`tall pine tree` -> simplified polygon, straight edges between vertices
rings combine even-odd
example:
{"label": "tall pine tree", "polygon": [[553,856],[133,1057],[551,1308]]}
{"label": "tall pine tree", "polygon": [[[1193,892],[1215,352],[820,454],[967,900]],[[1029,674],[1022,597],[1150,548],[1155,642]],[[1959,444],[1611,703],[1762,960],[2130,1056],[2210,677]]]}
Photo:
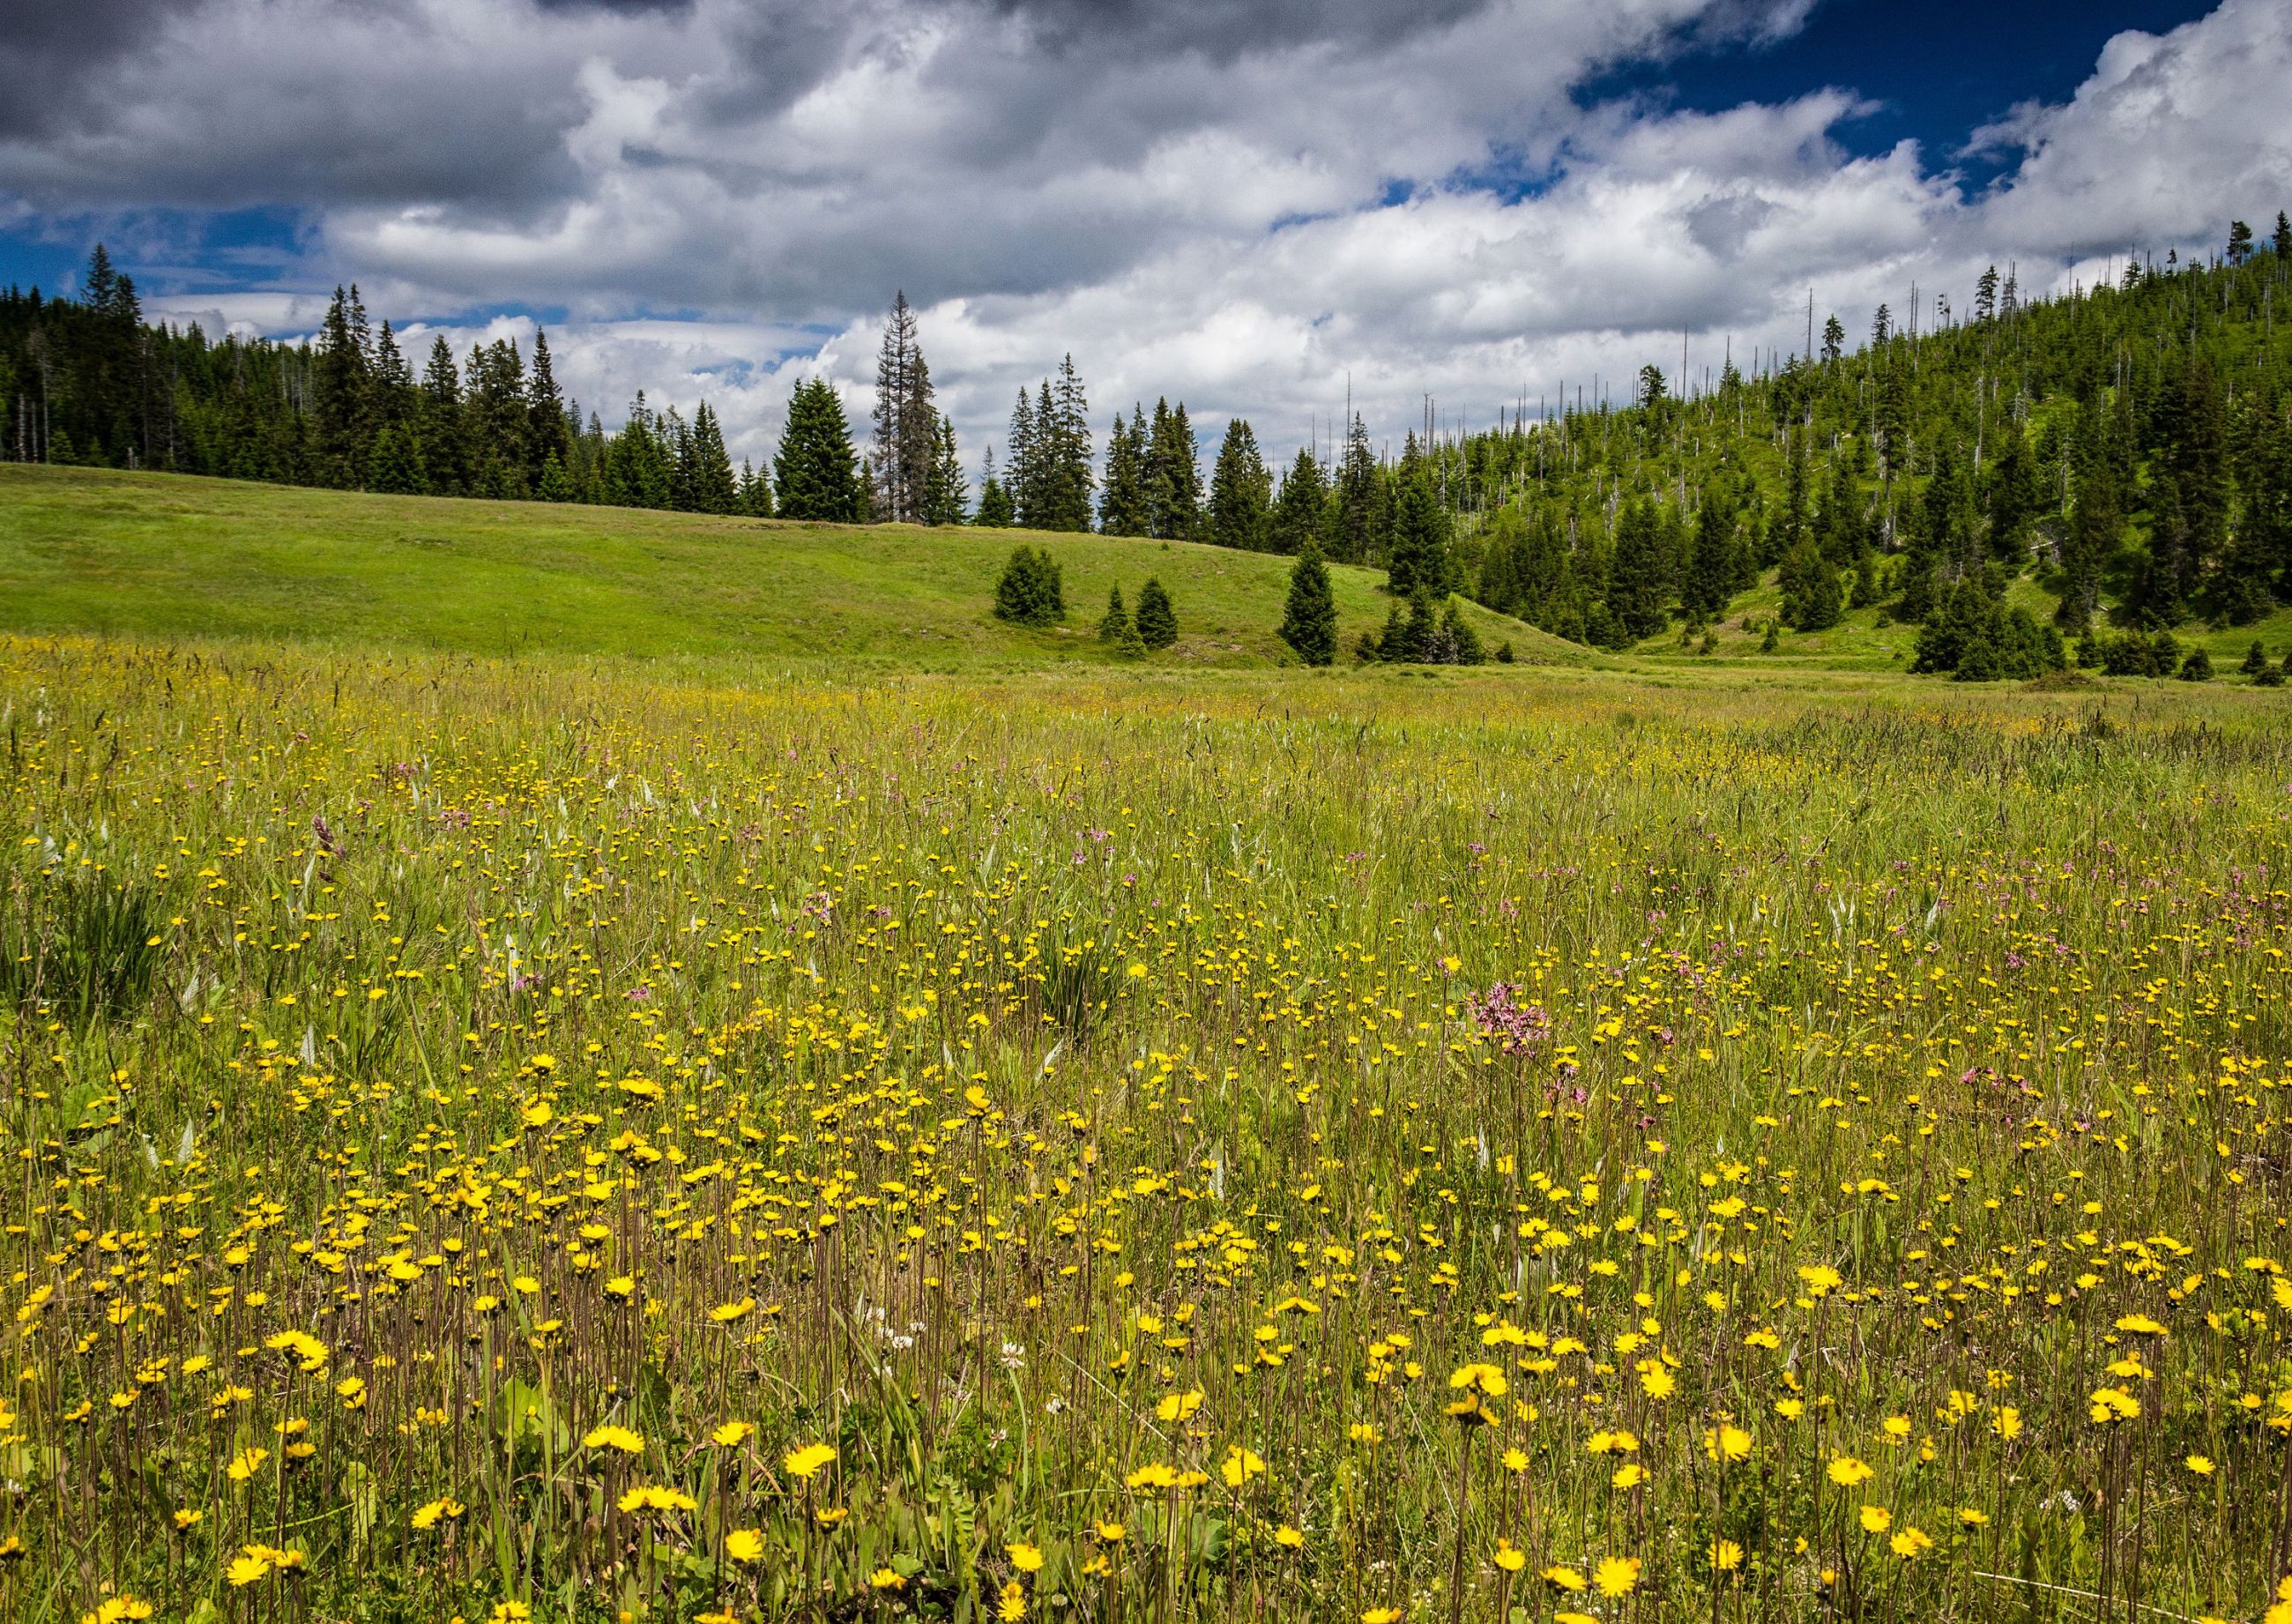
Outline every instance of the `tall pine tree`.
{"label": "tall pine tree", "polygon": [[834,388],[820,377],[801,382],[794,391],[775,459],[775,505],[780,518],[852,523],[861,521],[867,507],[843,406]]}

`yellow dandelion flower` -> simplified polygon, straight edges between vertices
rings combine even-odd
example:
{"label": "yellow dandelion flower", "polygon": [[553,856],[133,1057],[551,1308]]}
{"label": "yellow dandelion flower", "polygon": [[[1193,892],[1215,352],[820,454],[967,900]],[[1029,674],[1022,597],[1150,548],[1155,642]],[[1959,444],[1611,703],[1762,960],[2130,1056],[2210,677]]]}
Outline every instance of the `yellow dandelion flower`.
{"label": "yellow dandelion flower", "polygon": [[783,1458],[783,1466],[789,1475],[800,1480],[808,1480],[837,1458],[835,1447],[823,1442],[816,1442],[789,1452]]}

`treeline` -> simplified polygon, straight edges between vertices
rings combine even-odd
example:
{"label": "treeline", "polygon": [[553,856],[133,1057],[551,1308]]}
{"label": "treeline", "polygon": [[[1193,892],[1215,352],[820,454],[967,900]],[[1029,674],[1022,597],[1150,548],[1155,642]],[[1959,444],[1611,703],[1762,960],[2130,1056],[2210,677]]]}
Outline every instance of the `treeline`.
{"label": "treeline", "polygon": [[529,352],[507,339],[480,344],[458,360],[440,335],[416,369],[387,319],[374,328],[355,288],[336,290],[316,341],[291,345],[143,322],[133,279],[116,271],[101,245],[93,255],[83,300],[55,300],[11,288],[0,298],[0,441],[13,460],[147,468],[391,493],[593,502],[714,513],[771,513],[774,496],[762,474],[731,466],[716,416],[704,402],[688,417],[637,401],[612,436],[561,391],[545,331],[537,331]]}

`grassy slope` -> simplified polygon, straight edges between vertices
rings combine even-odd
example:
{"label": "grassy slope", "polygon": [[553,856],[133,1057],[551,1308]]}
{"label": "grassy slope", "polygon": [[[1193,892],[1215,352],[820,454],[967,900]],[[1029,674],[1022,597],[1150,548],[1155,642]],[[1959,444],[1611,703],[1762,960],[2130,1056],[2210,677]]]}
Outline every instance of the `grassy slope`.
{"label": "grassy slope", "polygon": [[[1877,606],[1849,612],[1837,626],[1808,634],[1785,630],[1774,653],[1759,652],[1765,623],[1780,615],[1781,594],[1773,571],[1768,571],[1757,586],[1736,597],[1717,630],[1718,647],[1708,656],[1679,645],[1679,626],[1634,646],[1629,655],[1634,661],[1710,666],[1741,664],[1779,669],[1817,669],[1832,672],[1909,672],[1914,658],[1919,627],[1897,622],[1880,625]],[[2292,652],[2292,608],[2280,608],[2252,625],[2222,629],[2192,621],[2174,633],[2182,647],[2208,650],[2219,678],[2231,678],[2256,638],[2273,659]],[[2009,584],[2007,602],[2026,608],[2041,625],[2051,622],[2057,600],[2037,583],[2024,577]]]}
{"label": "grassy slope", "polygon": [[[1274,665],[1286,651],[1274,634],[1287,585],[1287,560],[1206,546],[1085,536],[795,524],[607,509],[346,494],[158,474],[0,465],[0,630],[93,632],[148,638],[263,635],[473,651],[830,657],[946,671],[1111,659],[1093,634],[1110,587],[1118,582],[1131,602],[1150,574],[1173,594],[1182,637],[1151,664],[1185,667]],[[989,612],[994,582],[1015,540],[1045,545],[1063,567],[1069,611],[1064,627],[1031,632],[997,622]],[[1344,638],[1382,623],[1388,604],[1374,571],[1332,568]],[[1475,610],[1472,618],[1490,646],[1507,639],[1524,660],[1584,663],[1586,652],[1507,618]]]}

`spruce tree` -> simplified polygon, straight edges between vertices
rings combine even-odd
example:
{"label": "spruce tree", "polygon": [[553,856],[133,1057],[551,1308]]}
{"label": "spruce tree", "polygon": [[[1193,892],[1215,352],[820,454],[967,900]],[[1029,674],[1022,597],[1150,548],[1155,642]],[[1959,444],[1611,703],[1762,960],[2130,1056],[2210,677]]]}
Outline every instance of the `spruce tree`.
{"label": "spruce tree", "polygon": [[1099,528],[1103,535],[1142,537],[1151,533],[1152,517],[1146,481],[1146,457],[1142,408],[1137,408],[1128,427],[1118,411],[1109,438],[1105,476],[1099,504]]}
{"label": "spruce tree", "polygon": [[1371,451],[1365,426],[1357,413],[1352,419],[1336,482],[1336,521],[1334,554],[1342,562],[1359,564],[1384,562],[1389,539],[1390,513],[1385,481]]}
{"label": "spruce tree", "polygon": [[1329,578],[1317,542],[1308,538],[1291,571],[1283,621],[1278,630],[1280,637],[1306,666],[1323,667],[1332,664],[1337,646],[1336,615]]}
{"label": "spruce tree", "polygon": [[690,501],[694,511],[728,515],[738,511],[740,495],[715,414],[705,400],[698,406],[690,432]]}
{"label": "spruce tree", "polygon": [[782,518],[857,523],[864,513],[862,489],[841,400],[825,379],[814,378],[801,382],[794,391],[774,462],[775,506]]}
{"label": "spruce tree", "polygon": [[1007,435],[1007,459],[1003,484],[1012,508],[1011,523],[1019,528],[1045,529],[1047,446],[1043,443],[1049,432],[1048,380],[1042,386],[1039,408],[1023,386],[1019,390]]}
{"label": "spruce tree", "polygon": [[744,456],[740,479],[738,511],[753,518],[768,519],[775,516],[772,490],[768,471],[755,469]]}
{"label": "spruce tree", "polygon": [[569,503],[577,499],[577,490],[571,476],[559,455],[553,450],[545,460],[535,489],[536,499],[545,502]]}
{"label": "spruce tree", "polygon": [[1451,586],[1449,552],[1449,519],[1434,492],[1430,468],[1411,435],[1396,481],[1397,492],[1392,509],[1392,538],[1388,565],[1388,590],[1396,597],[1408,598],[1421,589],[1437,596],[1445,596]]}
{"label": "spruce tree", "polygon": [[927,481],[923,521],[932,526],[960,525],[966,521],[968,501],[967,483],[960,465],[959,452],[952,418],[940,415]]}
{"label": "spruce tree", "polygon": [[973,523],[981,528],[1013,528],[1016,521],[1013,501],[1006,482],[997,476],[991,445],[983,454],[980,502]]}
{"label": "spruce tree", "polygon": [[1194,539],[1200,525],[1200,480],[1197,448],[1182,401],[1173,411],[1166,399],[1158,400],[1144,454],[1144,473],[1150,535],[1160,539]]}
{"label": "spruce tree", "polygon": [[997,584],[994,613],[997,618],[1027,626],[1041,627],[1055,625],[1064,613],[1061,570],[1046,551],[1023,545],[1014,550]]}
{"label": "spruce tree", "polygon": [[537,327],[530,365],[526,375],[526,400],[528,422],[524,442],[537,478],[553,455],[563,465],[571,459],[571,436],[563,394],[553,375],[553,360],[544,328]]}
{"label": "spruce tree", "polygon": [[1837,571],[1811,538],[1803,538],[1781,562],[1779,582],[1783,594],[1781,618],[1795,630],[1805,633],[1827,629],[1837,624],[1844,610],[1843,593]]}
{"label": "spruce tree", "polygon": [[1485,652],[1478,636],[1463,613],[1458,601],[1451,596],[1442,611],[1440,636],[1445,663],[1475,667],[1484,662]]}
{"label": "spruce tree", "polygon": [[1255,551],[1265,549],[1271,513],[1271,479],[1247,420],[1237,417],[1229,420],[1215,464],[1211,482],[1207,533],[1209,541],[1224,546]]}
{"label": "spruce tree", "polygon": [[1098,640],[1108,644],[1117,643],[1134,630],[1131,617],[1125,604],[1118,584],[1111,587],[1107,609],[1098,626]]}
{"label": "spruce tree", "polygon": [[1044,441],[1043,484],[1038,497],[1040,529],[1078,532],[1089,530],[1094,481],[1085,392],[1069,354],[1063,358],[1055,389],[1046,381],[1038,401],[1037,433]]}
{"label": "spruce tree", "polygon": [[1671,582],[1661,524],[1651,501],[1642,497],[1626,505],[1618,519],[1606,603],[1622,637],[1634,643],[1662,631],[1668,623]]}
{"label": "spruce tree", "polygon": [[376,438],[368,461],[367,488],[377,492],[408,495],[424,494],[428,490],[428,477],[423,465],[420,444],[411,425],[396,424],[385,427]]}
{"label": "spruce tree", "polygon": [[1321,546],[1329,502],[1327,479],[1311,448],[1303,446],[1283,478],[1272,506],[1269,529],[1274,551],[1301,557],[1307,548]]}
{"label": "spruce tree", "polygon": [[1172,601],[1157,578],[1150,577],[1140,591],[1135,619],[1138,634],[1148,648],[1158,650],[1171,646],[1177,641],[1179,631]]}
{"label": "spruce tree", "polygon": [[370,361],[352,313],[353,291],[337,286],[322,324],[311,384],[311,418],[320,483],[354,489],[364,481],[370,427],[369,408]]}
{"label": "spruce tree", "polygon": [[467,486],[467,463],[462,408],[460,371],[443,335],[434,337],[420,386],[417,417],[430,490],[433,494],[453,496],[464,494]]}
{"label": "spruce tree", "polygon": [[900,290],[890,312],[879,354],[874,419],[876,438],[869,460],[875,516],[893,522],[928,523],[933,466],[939,455],[940,423],[928,368],[921,351],[914,313]]}
{"label": "spruce tree", "polygon": [[1737,555],[1737,515],[1731,493],[1716,483],[1705,490],[1698,514],[1681,594],[1683,605],[1691,618],[1708,620],[1723,617],[1733,594],[1740,566]]}

